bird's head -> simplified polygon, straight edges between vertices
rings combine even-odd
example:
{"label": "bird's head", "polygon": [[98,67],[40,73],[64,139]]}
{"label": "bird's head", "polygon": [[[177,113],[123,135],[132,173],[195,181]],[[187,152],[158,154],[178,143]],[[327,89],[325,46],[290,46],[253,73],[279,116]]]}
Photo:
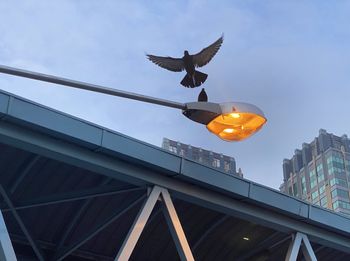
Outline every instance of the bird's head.
{"label": "bird's head", "polygon": [[188,51],[186,49],[184,52],[184,55],[189,55]]}

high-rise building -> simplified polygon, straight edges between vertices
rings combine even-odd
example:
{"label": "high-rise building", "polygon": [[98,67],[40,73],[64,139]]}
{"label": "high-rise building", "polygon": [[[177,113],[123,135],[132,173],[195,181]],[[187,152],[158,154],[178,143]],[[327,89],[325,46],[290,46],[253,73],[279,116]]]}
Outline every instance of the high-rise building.
{"label": "high-rise building", "polygon": [[185,144],[165,138],[163,137],[162,148],[180,156],[187,158],[202,164],[213,167],[227,173],[227,174],[236,175],[243,177],[243,173],[240,169],[236,173],[236,163],[234,158],[229,156],[207,150],[193,146]]}
{"label": "high-rise building", "polygon": [[310,143],[302,143],[302,150],[296,149],[292,159],[284,159],[283,164],[283,169],[284,181],[280,188],[281,191],[308,201],[312,203],[350,216],[350,200],[349,196],[350,188],[350,141],[346,135],[340,137],[326,132],[326,130],[321,129],[318,136]]}

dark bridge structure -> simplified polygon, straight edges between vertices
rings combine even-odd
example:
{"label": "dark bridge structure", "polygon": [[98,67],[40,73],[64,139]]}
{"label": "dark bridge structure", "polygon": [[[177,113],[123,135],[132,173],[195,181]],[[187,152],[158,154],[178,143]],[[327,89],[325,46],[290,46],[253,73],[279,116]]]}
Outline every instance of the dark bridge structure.
{"label": "dark bridge structure", "polygon": [[289,260],[350,260],[350,219],[346,217],[281,193],[248,180],[235,177],[172,154],[162,149],[132,138],[5,92],[0,92],[0,192],[1,196],[0,237],[0,260],[51,260],[99,260],[103,261],[116,260]]}

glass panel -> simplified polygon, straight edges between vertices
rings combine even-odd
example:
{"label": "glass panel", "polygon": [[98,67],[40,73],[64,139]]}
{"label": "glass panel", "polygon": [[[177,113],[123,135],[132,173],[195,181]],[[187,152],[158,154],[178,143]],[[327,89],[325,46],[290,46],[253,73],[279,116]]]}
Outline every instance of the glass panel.
{"label": "glass panel", "polygon": [[339,201],[335,201],[332,205],[333,206],[333,210],[336,210],[339,206]]}
{"label": "glass panel", "polygon": [[311,194],[312,200],[316,199],[319,195],[318,191],[316,191]]}
{"label": "glass panel", "polygon": [[313,189],[317,184],[316,175],[315,170],[311,170],[310,173],[310,181],[311,189]]}
{"label": "glass panel", "polygon": [[336,196],[341,197],[347,199],[349,199],[349,195],[348,191],[341,189],[335,189],[331,191],[332,198],[338,197]]}
{"label": "glass panel", "polygon": [[348,185],[346,180],[338,178],[332,178],[330,181],[330,185],[332,186],[336,184],[345,188],[348,188]]}
{"label": "glass panel", "polygon": [[219,168],[220,166],[220,160],[219,159],[215,159],[214,157],[212,165],[215,167]]}
{"label": "glass panel", "polygon": [[302,190],[302,194],[305,195],[306,193],[306,183],[305,176],[302,176],[301,181]]}
{"label": "glass panel", "polygon": [[325,185],[322,185],[319,189],[319,191],[320,195],[324,193],[325,191]]}
{"label": "glass panel", "polygon": [[226,161],[224,161],[224,169],[226,172],[230,171],[230,163]]}
{"label": "glass panel", "polygon": [[242,112],[238,113],[234,113],[224,114],[218,116],[214,119],[207,125],[207,129],[224,140],[231,141],[239,141],[249,137],[257,131],[266,123],[266,119],[262,116],[257,114]]}

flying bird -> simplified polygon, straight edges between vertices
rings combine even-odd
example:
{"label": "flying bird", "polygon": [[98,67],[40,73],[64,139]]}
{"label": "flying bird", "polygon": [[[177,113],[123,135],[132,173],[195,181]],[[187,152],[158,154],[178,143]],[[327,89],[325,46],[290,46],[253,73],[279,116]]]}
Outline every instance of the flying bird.
{"label": "flying bird", "polygon": [[208,101],[208,97],[206,93],[204,88],[203,87],[198,97],[198,102],[206,102]]}
{"label": "flying bird", "polygon": [[184,52],[184,56],[182,58],[164,57],[147,54],[148,59],[159,66],[165,69],[176,72],[186,71],[186,76],[182,79],[181,84],[186,87],[190,88],[194,88],[199,86],[204,83],[208,75],[198,71],[194,69],[203,66],[210,62],[210,61],[219,50],[223,42],[223,34],[219,39],[212,44],[207,47],[203,49],[198,53],[191,56],[186,49]]}

